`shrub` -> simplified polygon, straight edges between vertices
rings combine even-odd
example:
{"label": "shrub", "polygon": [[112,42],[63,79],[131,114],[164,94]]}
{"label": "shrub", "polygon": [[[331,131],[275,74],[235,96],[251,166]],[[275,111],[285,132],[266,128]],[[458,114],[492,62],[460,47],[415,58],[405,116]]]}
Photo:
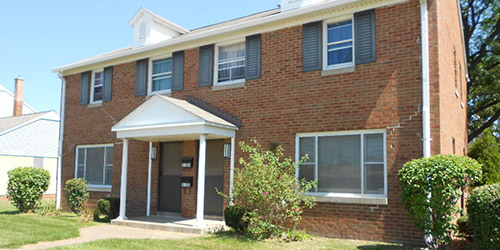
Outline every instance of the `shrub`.
{"label": "shrub", "polygon": [[224,213],[224,218],[226,225],[232,228],[237,232],[235,233],[243,233],[246,229],[248,225],[248,222],[243,219],[245,215],[250,211],[247,207],[236,205],[230,205],[225,208]]}
{"label": "shrub", "polygon": [[68,204],[71,210],[77,214],[83,213],[85,208],[89,197],[88,188],[87,182],[81,178],[74,178],[76,179],[71,179],[66,182],[65,188]]}
{"label": "shrub", "polygon": [[[399,172],[400,183],[402,190],[402,201],[416,225],[420,230],[431,234],[434,241],[430,243],[430,247],[437,248],[450,243],[451,239],[451,233],[457,228],[454,223],[455,217],[461,210],[456,204],[462,193],[462,188],[473,182],[477,181],[480,177],[481,171],[481,165],[476,161],[468,157],[452,155],[447,156],[443,155],[438,155],[427,158],[423,158],[407,162]],[[431,195],[430,199],[427,198]]]}
{"label": "shrub", "polygon": [[40,168],[28,167],[21,167],[8,171],[8,177],[9,179],[7,189],[7,196],[14,206],[18,208],[20,212],[27,212],[34,209],[39,205],[44,193],[48,188],[50,180],[50,175],[48,171]]}
{"label": "shrub", "polygon": [[58,209],[57,211],[56,205],[54,201],[49,201],[51,202],[42,202],[40,206],[36,209],[36,213],[40,215],[49,216],[60,216],[61,214],[61,213]]}
{"label": "shrub", "polygon": [[120,198],[109,197],[107,198],[99,199],[97,204],[99,209],[100,214],[104,215],[107,222],[108,220],[114,219],[119,216],[119,212]]}
{"label": "shrub", "polygon": [[500,184],[493,184],[495,185],[484,186],[476,188],[472,191],[468,200],[467,209],[469,214],[470,222],[473,232],[473,236],[474,242],[478,249],[500,249]]}
{"label": "shrub", "polygon": [[476,159],[482,166],[483,175],[481,181],[481,185],[487,185],[491,184],[500,183],[500,147],[499,140],[495,137],[490,129],[488,129],[483,132],[482,136],[473,143],[469,148],[469,157]]}
{"label": "shrub", "polygon": [[317,181],[311,182],[303,180],[297,182],[295,173],[296,167],[292,159],[283,157],[283,150],[280,145],[274,151],[265,151],[256,140],[252,140],[252,145],[241,142],[240,147],[243,152],[250,153],[247,160],[241,158],[240,162],[244,167],[235,170],[235,181],[233,189],[233,203],[239,205],[245,206],[250,211],[244,216],[243,220],[249,224],[245,231],[248,235],[254,238],[267,238],[280,236],[291,230],[295,230],[302,217],[303,209],[307,207],[311,208],[315,205],[313,197],[305,194],[317,184]]}

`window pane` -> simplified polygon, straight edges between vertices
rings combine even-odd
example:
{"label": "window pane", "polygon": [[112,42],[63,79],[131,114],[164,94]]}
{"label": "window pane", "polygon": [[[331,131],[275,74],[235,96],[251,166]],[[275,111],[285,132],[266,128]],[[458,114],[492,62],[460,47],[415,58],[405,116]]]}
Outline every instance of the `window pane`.
{"label": "window pane", "polygon": [[102,99],[102,86],[98,87],[95,87],[94,90],[94,101],[101,101]]}
{"label": "window pane", "polygon": [[167,59],[163,60],[153,61],[153,74],[158,74],[162,73],[171,72],[172,70],[172,60],[170,59]]}
{"label": "window pane", "polygon": [[172,80],[171,75],[167,75],[167,76],[158,77],[154,77],[153,80],[152,92],[153,91],[157,91],[171,89],[172,87]]}
{"label": "window pane", "polygon": [[352,47],[347,48],[343,49],[334,50],[330,51],[334,47],[332,46],[328,46],[328,65],[332,65],[346,63],[352,62]]}
{"label": "window pane", "polygon": [[86,173],[86,180],[87,180],[89,184],[93,184],[102,185],[103,183],[103,174],[104,152],[104,148],[88,148],[87,150]]}
{"label": "window pane", "polygon": [[78,151],[78,156],[77,163],[79,164],[83,164],[85,163],[84,159],[85,161],[85,148],[79,148]]}
{"label": "window pane", "polygon": [[241,66],[239,67],[233,68],[231,74],[232,72],[232,80],[241,79],[245,77],[245,67],[241,67]]}
{"label": "window pane", "polygon": [[107,185],[112,185],[112,166],[106,166],[105,179],[105,180],[104,184]]}
{"label": "window pane", "polygon": [[230,69],[222,69],[224,70],[219,70],[218,73],[218,80],[219,82],[228,81],[230,80]]}
{"label": "window pane", "polygon": [[[315,180],[315,165],[313,164],[303,164],[299,166],[299,180],[302,180],[304,177],[307,181],[311,181]],[[313,191],[315,190],[310,190]]]}
{"label": "window pane", "polygon": [[318,191],[321,192],[352,193],[361,193],[361,154],[360,135],[347,135],[345,136],[338,136],[318,137],[318,180],[319,178]]}
{"label": "window pane", "polygon": [[328,43],[335,42],[352,39],[352,20],[344,22],[330,25],[328,25]]}
{"label": "window pane", "polygon": [[245,43],[240,43],[242,44],[238,44],[229,46],[219,47],[219,62],[224,61],[228,59],[235,59],[239,57],[245,57]]}
{"label": "window pane", "polygon": [[308,154],[308,160],[305,162],[310,163],[315,163],[315,137],[301,137],[303,138],[299,138],[299,156],[300,156],[299,160],[306,154]]}
{"label": "window pane", "polygon": [[114,150],[113,147],[106,147],[106,164],[112,165],[113,163],[113,154]]}
{"label": "window pane", "polygon": [[384,160],[383,149],[384,151],[383,144],[383,134],[366,134],[368,135],[364,135],[364,141],[365,145],[364,150],[365,158],[365,162],[383,162]]}
{"label": "window pane", "polygon": [[77,169],[77,173],[76,178],[84,178],[84,165],[78,165]]}
{"label": "window pane", "polygon": [[378,194],[383,195],[384,193],[384,165],[382,164],[365,164],[365,194]]}

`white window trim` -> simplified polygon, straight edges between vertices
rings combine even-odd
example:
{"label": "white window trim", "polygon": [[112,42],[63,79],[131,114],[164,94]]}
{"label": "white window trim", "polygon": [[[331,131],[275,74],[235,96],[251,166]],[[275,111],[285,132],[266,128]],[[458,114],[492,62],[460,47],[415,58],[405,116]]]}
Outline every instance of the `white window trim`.
{"label": "white window trim", "polygon": [[[296,148],[295,156],[296,162],[300,162],[299,143],[300,138],[305,137],[315,137],[316,144],[315,148],[316,160],[315,165],[318,165],[318,148],[317,148],[319,136],[328,136],[351,135],[360,135],[361,139],[361,157],[364,157],[363,151],[364,149],[363,135],[370,134],[383,134],[384,179],[384,195],[368,194],[335,193],[331,192],[308,192],[309,195],[318,197],[318,201],[330,202],[347,203],[372,204],[377,204],[382,205],[387,204],[388,191],[387,170],[387,137],[385,129],[379,129],[377,130],[367,130],[345,131],[332,132],[310,133],[300,133],[296,135],[295,150]],[[364,192],[364,164],[361,165],[361,192]],[[297,164],[296,169],[296,178],[298,181],[299,175],[299,167]],[[318,171],[316,167],[314,171]]]}
{"label": "white window trim", "polygon": [[[213,86],[221,86],[226,85],[237,84],[246,83],[246,78],[223,82],[218,82],[218,70],[219,48],[222,47],[239,44],[241,43],[245,43],[245,39],[243,38],[244,39],[239,38],[241,39],[236,39],[228,41],[222,42],[220,42],[215,45],[214,54],[214,70],[213,77],[214,81]],[[246,71],[247,64],[245,59],[245,69]],[[245,45],[245,51],[246,49],[246,43]]]}
{"label": "white window trim", "polygon": [[[114,150],[114,144],[112,143],[110,144],[102,144],[84,145],[80,145],[76,146],[75,159],[75,165],[74,178],[77,178],[78,170],[78,150],[84,148],[94,148],[109,147],[113,147]],[[112,187],[112,185],[104,185],[88,184],[90,191],[101,189],[109,189],[109,191]],[[87,166],[86,163],[87,150],[85,150],[84,161],[84,166],[83,179],[85,179],[86,169]],[[103,171],[104,173],[106,170],[106,165],[110,165],[106,163],[106,158],[107,156],[105,151],[104,155],[105,159],[104,158]],[[103,174],[103,179],[105,176],[105,174]]]}
{"label": "white window trim", "polygon": [[99,69],[92,70],[91,77],[91,83],[90,100],[90,104],[97,104],[102,103],[102,100],[98,101],[94,101],[94,93],[95,77],[96,73],[102,73],[103,83],[102,88],[103,86],[103,93],[104,91],[104,72],[103,68]]}
{"label": "white window trim", "polygon": [[153,61],[161,60],[166,59],[172,59],[172,54],[170,53],[168,54],[163,54],[163,55],[150,58],[148,64],[148,80],[147,87],[148,95],[161,94],[168,94],[172,93],[172,90],[171,89],[167,89],[158,91],[153,91],[152,89],[153,79],[152,81],[153,75]]}
{"label": "white window trim", "polygon": [[[322,26],[323,40],[322,44],[323,54],[323,71],[332,70],[351,67],[355,67],[355,45],[354,14],[349,15],[330,19],[322,21],[323,28]],[[352,62],[340,64],[332,65],[328,66],[328,25],[331,24],[345,21],[352,20],[352,44],[353,42],[352,49],[353,47],[352,56]]]}

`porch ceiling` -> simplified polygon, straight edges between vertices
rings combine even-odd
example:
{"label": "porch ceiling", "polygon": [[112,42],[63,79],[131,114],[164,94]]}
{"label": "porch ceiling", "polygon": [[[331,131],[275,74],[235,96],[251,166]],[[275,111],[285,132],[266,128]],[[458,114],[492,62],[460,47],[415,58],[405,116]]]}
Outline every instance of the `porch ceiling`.
{"label": "porch ceiling", "polygon": [[237,126],[196,106],[191,104],[186,101],[160,95],[154,95],[141,105],[112,127],[112,131],[117,133],[117,138],[127,138],[146,141],[168,141],[191,140],[199,139],[199,135],[206,134],[208,139],[216,139],[234,137]]}

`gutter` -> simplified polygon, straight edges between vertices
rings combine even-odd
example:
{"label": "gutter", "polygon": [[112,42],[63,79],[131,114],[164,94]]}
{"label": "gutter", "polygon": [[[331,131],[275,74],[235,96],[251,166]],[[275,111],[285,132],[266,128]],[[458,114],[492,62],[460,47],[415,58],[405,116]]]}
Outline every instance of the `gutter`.
{"label": "gutter", "polygon": [[62,165],[63,149],[64,135],[65,113],[65,105],[66,85],[66,81],[62,74],[62,72],[58,72],[58,76],[61,80],[61,91],[60,114],[60,122],[59,139],[58,156],[56,176],[56,209],[61,209],[62,189]]}

